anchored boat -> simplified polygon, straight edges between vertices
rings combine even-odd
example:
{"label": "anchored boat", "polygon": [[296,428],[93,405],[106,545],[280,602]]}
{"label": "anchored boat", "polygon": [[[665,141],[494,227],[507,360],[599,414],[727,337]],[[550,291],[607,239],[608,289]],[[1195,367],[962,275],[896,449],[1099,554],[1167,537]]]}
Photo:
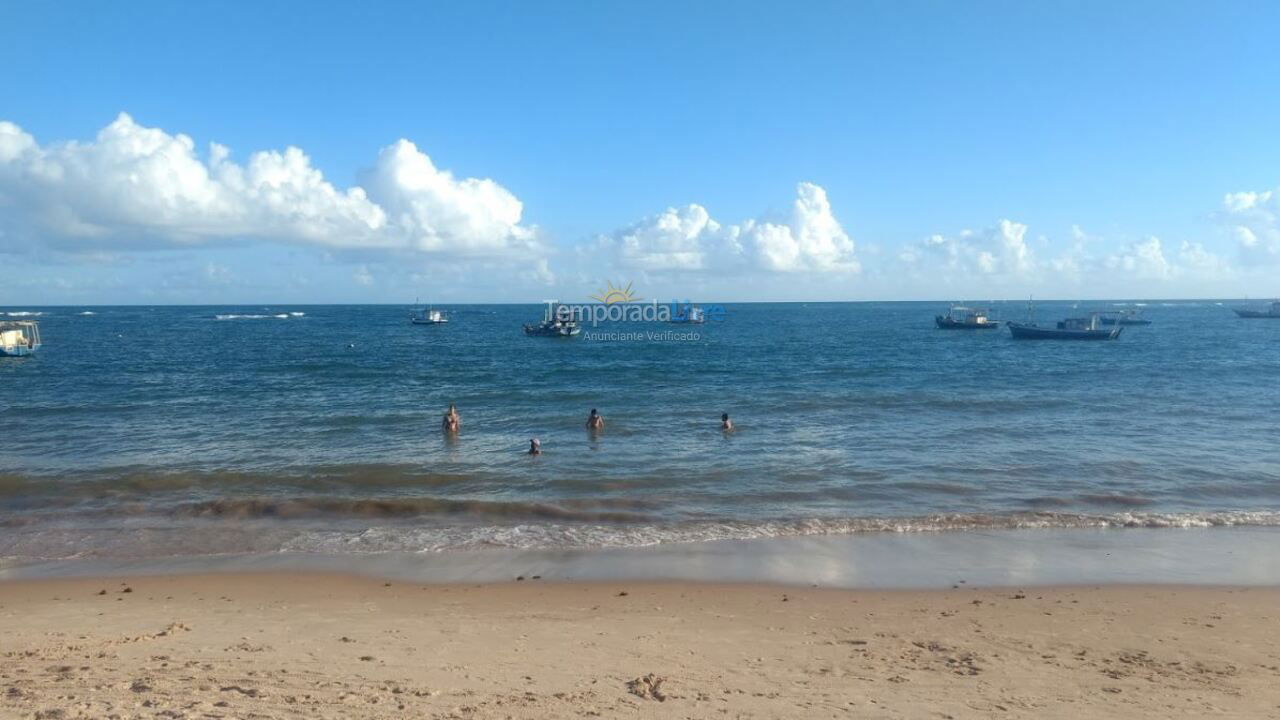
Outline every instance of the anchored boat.
{"label": "anchored boat", "polygon": [[579,335],[581,328],[577,320],[569,313],[561,312],[561,305],[553,302],[549,304],[549,309],[543,321],[535,325],[524,323],[523,328],[526,335],[538,337],[573,337]]}
{"label": "anchored boat", "polygon": [[946,315],[934,316],[937,327],[941,329],[961,329],[965,330],[996,329],[1000,328],[1000,322],[989,319],[990,311],[986,308],[975,308],[957,305],[952,305]]}
{"label": "anchored boat", "polygon": [[1138,311],[1129,310],[1115,312],[1102,314],[1101,323],[1104,326],[1143,326],[1150,325],[1151,321],[1141,317]]}
{"label": "anchored boat", "polygon": [[411,312],[410,317],[410,323],[418,325],[425,325],[444,324],[449,321],[446,313],[442,311],[434,309],[426,309]]}
{"label": "anchored boat", "polygon": [[670,323],[681,324],[703,324],[705,321],[705,312],[701,307],[696,305],[684,304],[676,307],[670,319]]}
{"label": "anchored boat", "polygon": [[1084,318],[1069,318],[1059,322],[1052,328],[1039,326],[1033,323],[1023,323],[1011,322],[1007,323],[1014,339],[1091,340],[1113,340],[1119,337],[1123,330],[1123,326],[1102,327],[1101,314],[1095,312]]}
{"label": "anchored boat", "polygon": [[1280,301],[1273,301],[1267,309],[1233,308],[1234,312],[1241,318],[1255,319],[1262,318],[1280,318]]}
{"label": "anchored boat", "polygon": [[0,322],[0,356],[11,356],[15,357],[29,355],[38,350],[42,346],[38,323],[34,321],[11,321],[9,322]]}

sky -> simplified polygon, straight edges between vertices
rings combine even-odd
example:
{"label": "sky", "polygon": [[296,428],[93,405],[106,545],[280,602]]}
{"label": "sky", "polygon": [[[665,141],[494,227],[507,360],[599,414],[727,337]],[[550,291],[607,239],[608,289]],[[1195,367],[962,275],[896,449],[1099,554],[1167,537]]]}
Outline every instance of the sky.
{"label": "sky", "polygon": [[607,283],[631,283],[642,298],[716,301],[799,300],[1272,297],[1280,293],[1280,9],[1274,2],[736,2],[310,2],[5,3],[0,15],[0,305],[209,303],[494,302],[584,301]]}

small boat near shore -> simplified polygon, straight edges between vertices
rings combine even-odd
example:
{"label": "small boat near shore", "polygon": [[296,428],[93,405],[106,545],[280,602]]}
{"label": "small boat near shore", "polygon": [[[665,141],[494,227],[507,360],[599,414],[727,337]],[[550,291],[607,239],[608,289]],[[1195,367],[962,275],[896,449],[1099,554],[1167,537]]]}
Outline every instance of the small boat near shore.
{"label": "small boat near shore", "polygon": [[1269,318],[1280,319],[1280,301],[1274,301],[1265,309],[1241,308],[1232,308],[1239,318],[1254,319]]}
{"label": "small boat near shore", "polygon": [[1114,340],[1120,336],[1124,328],[1120,326],[1103,327],[1101,320],[1101,313],[1092,313],[1086,318],[1069,318],[1057,323],[1055,327],[1042,327],[1030,322],[1024,323],[1011,322],[1007,323],[1014,339],[1079,340]]}
{"label": "small boat near shore", "polygon": [[986,308],[977,308],[958,305],[952,305],[946,315],[935,315],[936,326],[941,329],[980,330],[998,329],[1001,323],[990,319],[990,311]]}
{"label": "small boat near shore", "polygon": [[33,354],[42,346],[38,323],[34,321],[9,321],[0,323],[0,356],[18,357]]}

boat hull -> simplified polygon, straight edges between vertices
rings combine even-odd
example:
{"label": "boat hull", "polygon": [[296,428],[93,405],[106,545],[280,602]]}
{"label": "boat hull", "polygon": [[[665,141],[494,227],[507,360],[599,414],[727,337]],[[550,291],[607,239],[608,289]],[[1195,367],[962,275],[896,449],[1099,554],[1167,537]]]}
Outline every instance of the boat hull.
{"label": "boat hull", "polygon": [[1008,326],[1014,339],[1073,340],[1113,340],[1119,337],[1123,331],[1123,327],[1114,327],[1104,330],[1070,329],[1047,328],[1010,322]]}
{"label": "boat hull", "polygon": [[1253,319],[1262,319],[1266,318],[1273,319],[1280,319],[1280,313],[1276,313],[1269,311],[1263,311],[1244,309],[1234,309],[1234,311],[1240,318]]}
{"label": "boat hull", "polygon": [[975,323],[958,321],[940,315],[934,317],[938,328],[943,329],[970,330],[988,330],[999,329],[1001,323],[997,321],[989,321],[985,323]]}
{"label": "boat hull", "polygon": [[38,344],[32,345],[0,346],[0,357],[21,357],[33,354],[42,346]]}
{"label": "boat hull", "polygon": [[545,328],[536,326],[524,325],[524,331],[527,336],[536,337],[569,338],[577,336],[581,331],[580,327],[562,328]]}

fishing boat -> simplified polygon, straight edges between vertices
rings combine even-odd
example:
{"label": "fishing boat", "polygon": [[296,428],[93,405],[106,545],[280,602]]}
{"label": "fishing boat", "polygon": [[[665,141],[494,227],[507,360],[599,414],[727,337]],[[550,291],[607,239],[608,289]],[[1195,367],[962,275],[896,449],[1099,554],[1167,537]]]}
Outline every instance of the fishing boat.
{"label": "fishing boat", "polygon": [[432,309],[424,309],[410,312],[410,320],[411,324],[420,325],[427,325],[444,324],[449,322],[447,314],[443,311]]}
{"label": "fishing boat", "polygon": [[935,315],[936,326],[941,329],[956,329],[969,330],[996,329],[1000,328],[1000,322],[989,319],[990,311],[986,308],[976,308],[957,305],[952,305],[946,315]]}
{"label": "fishing boat", "polygon": [[705,323],[705,312],[701,306],[686,304],[676,306],[674,311],[671,316],[670,322],[677,324],[701,324]]}
{"label": "fishing boat", "polygon": [[1057,323],[1055,327],[1042,327],[1032,322],[1023,323],[1011,322],[1007,323],[1014,339],[1089,340],[1113,340],[1119,337],[1123,330],[1122,326],[1103,327],[1101,320],[1102,313],[1095,312],[1084,318],[1069,318]]}
{"label": "fishing boat", "polygon": [[1260,318],[1280,318],[1280,301],[1273,301],[1267,309],[1233,308],[1233,311],[1241,318],[1257,319]]}
{"label": "fishing boat", "polygon": [[448,315],[443,311],[437,310],[433,308],[425,308],[415,301],[415,308],[410,311],[410,320],[411,324],[420,325],[433,325],[444,324],[448,322]]}
{"label": "fishing boat", "polygon": [[1124,310],[1115,312],[1103,313],[1101,317],[1101,325],[1106,326],[1143,326],[1150,325],[1151,321],[1141,317],[1138,311],[1132,310]]}
{"label": "fishing boat", "polygon": [[0,356],[8,356],[15,357],[29,355],[38,350],[42,346],[38,323],[34,321],[12,321],[8,322],[0,322]]}
{"label": "fishing boat", "polygon": [[536,337],[574,337],[580,333],[581,329],[579,322],[569,313],[560,311],[562,306],[551,301],[548,305],[548,311],[542,322],[535,325],[531,324],[524,324],[523,328],[526,335]]}

